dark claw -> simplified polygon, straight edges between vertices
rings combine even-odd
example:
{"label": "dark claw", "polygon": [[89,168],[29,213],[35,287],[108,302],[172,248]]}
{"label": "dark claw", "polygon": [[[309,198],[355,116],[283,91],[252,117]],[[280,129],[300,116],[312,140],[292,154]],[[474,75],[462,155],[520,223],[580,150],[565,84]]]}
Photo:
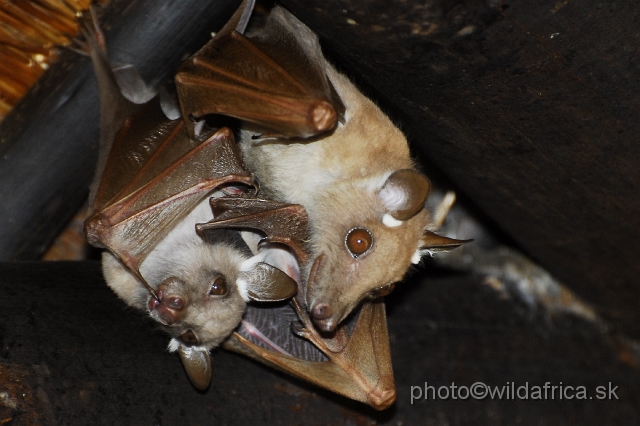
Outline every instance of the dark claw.
{"label": "dark claw", "polygon": [[262,249],[263,246],[269,243],[269,241],[268,237],[264,237],[260,239],[258,243],[258,249]]}
{"label": "dark claw", "polygon": [[308,333],[308,330],[292,321],[291,324],[290,328],[293,334],[294,333],[296,336],[301,337],[306,337]]}

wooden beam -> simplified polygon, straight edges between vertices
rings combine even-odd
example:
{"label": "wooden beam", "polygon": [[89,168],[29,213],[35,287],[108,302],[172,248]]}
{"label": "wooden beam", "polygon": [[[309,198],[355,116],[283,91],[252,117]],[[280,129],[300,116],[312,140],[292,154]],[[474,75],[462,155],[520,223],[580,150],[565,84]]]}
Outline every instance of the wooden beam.
{"label": "wooden beam", "polygon": [[[151,320],[127,307],[104,284],[98,262],[48,262],[0,263],[0,422],[11,418],[15,424],[228,424],[240,425],[285,424],[325,425],[382,424],[462,424],[521,425],[629,424],[629,419],[637,418],[640,401],[640,374],[619,361],[610,345],[591,324],[573,318],[558,318],[552,322],[541,313],[527,312],[510,301],[502,300],[474,277],[423,272],[412,276],[388,297],[390,339],[399,400],[389,411],[377,412],[365,406],[292,379],[234,354],[218,351],[213,354],[213,381],[210,389],[200,393],[191,386],[176,354],[166,353],[168,339]],[[411,403],[412,385],[424,389],[425,383],[435,387],[470,386],[479,381],[491,386],[530,386],[585,386],[593,399],[558,399],[558,392],[539,401],[488,397],[482,400],[422,397]],[[617,387],[618,400],[597,400],[596,386],[610,386]]]}

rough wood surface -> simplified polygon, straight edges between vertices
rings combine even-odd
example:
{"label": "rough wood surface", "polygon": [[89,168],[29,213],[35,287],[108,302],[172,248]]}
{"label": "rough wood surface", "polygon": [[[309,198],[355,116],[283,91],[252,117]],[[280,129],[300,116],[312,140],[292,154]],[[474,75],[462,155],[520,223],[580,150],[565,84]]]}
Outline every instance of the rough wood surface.
{"label": "rough wood surface", "polygon": [[[568,318],[549,323],[542,315],[530,315],[508,301],[499,300],[492,291],[465,275],[415,274],[388,298],[389,326],[398,396],[395,406],[382,413],[281,375],[233,354],[219,351],[213,355],[213,386],[202,394],[191,386],[176,355],[165,352],[168,340],[150,320],[126,307],[104,284],[97,262],[44,262],[40,263],[0,263],[0,420],[13,419],[13,424],[172,425],[182,424],[287,425],[515,425],[573,425],[636,424],[640,416],[640,374],[619,362],[608,343],[589,324]],[[417,400],[411,405],[411,386],[424,387],[424,382],[434,386],[470,386],[479,381],[495,387],[514,384],[584,386],[593,399],[581,400],[540,400],[453,400]],[[595,388],[610,383],[615,387],[618,400],[597,400]]]}
{"label": "rough wood surface", "polygon": [[467,199],[471,200],[520,246],[586,300],[594,304],[602,316],[637,339],[640,335],[638,308],[640,301],[640,158],[640,31],[640,10],[636,2],[492,0],[436,1],[431,2],[335,0],[283,0],[283,4],[320,35],[326,51],[394,114],[411,135],[414,148],[422,154],[428,172],[435,168],[443,172]]}

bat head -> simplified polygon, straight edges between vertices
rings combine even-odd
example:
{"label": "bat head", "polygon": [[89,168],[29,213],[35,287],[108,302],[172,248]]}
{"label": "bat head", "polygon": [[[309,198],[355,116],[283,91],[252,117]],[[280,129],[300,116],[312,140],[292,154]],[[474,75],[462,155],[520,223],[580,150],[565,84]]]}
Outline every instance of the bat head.
{"label": "bat head", "polygon": [[182,249],[176,248],[175,257],[169,261],[174,264],[165,271],[169,276],[161,280],[156,289],[158,299],[148,296],[147,308],[151,317],[160,322],[164,330],[173,337],[169,345],[169,351],[178,352],[189,377],[196,388],[203,389],[208,387],[211,377],[211,362],[208,351],[222,342],[240,322],[246,305],[236,282],[239,275],[239,266],[246,258],[242,253],[226,245],[216,245],[200,244],[186,247]]}
{"label": "bat head", "polygon": [[169,270],[171,276],[162,280],[157,289],[158,300],[149,296],[148,307],[151,316],[163,324],[163,328],[173,337],[169,346],[169,351],[178,351],[188,375],[195,387],[202,390],[209,386],[211,375],[211,363],[208,352],[228,337],[241,321],[248,301],[274,301],[287,299],[297,292],[297,283],[283,272],[263,262],[261,258],[248,257],[246,252],[230,245],[203,243],[175,251],[168,262],[176,262]]}
{"label": "bat head", "polygon": [[228,337],[241,321],[248,301],[276,301],[288,299],[297,291],[297,283],[283,272],[263,262],[261,258],[252,257],[248,248],[243,249],[234,244],[221,243],[213,244],[202,241],[176,241],[171,250],[163,250],[159,253],[152,253],[142,265],[141,272],[150,285],[156,290],[157,299],[147,292],[134,275],[112,255],[106,252],[103,258],[103,269],[107,283],[125,302],[148,312],[172,338],[168,350],[179,353],[189,377],[196,388],[201,389],[208,387],[211,376],[211,362],[208,352]]}
{"label": "bat head", "polygon": [[345,181],[336,184],[321,193],[318,203],[323,205],[322,214],[315,217],[310,215],[312,230],[312,262],[308,262],[308,280],[306,290],[306,301],[311,317],[322,331],[333,331],[364,298],[383,296],[392,290],[395,283],[401,280],[412,262],[419,260],[420,238],[429,222],[429,215],[423,207],[429,188],[429,181],[422,175],[410,169],[404,169],[373,178]]}
{"label": "bat head", "polygon": [[199,244],[177,247],[171,259],[163,259],[167,264],[163,276],[150,278],[151,285],[156,288],[158,299],[149,296],[147,306],[150,316],[162,324],[167,333],[187,346],[199,346],[208,350],[218,345],[240,322],[246,303],[236,282],[240,274],[239,265],[247,258],[239,251],[224,244],[217,245]]}

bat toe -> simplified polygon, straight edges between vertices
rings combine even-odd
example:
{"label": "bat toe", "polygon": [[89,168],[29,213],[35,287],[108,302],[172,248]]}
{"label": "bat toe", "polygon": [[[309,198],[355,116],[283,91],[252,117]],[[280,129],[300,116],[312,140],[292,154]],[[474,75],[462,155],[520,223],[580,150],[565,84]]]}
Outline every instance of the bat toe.
{"label": "bat toe", "polygon": [[316,132],[322,132],[330,130],[335,127],[337,120],[337,115],[333,106],[328,101],[318,101],[312,105],[309,111],[309,124]]}

